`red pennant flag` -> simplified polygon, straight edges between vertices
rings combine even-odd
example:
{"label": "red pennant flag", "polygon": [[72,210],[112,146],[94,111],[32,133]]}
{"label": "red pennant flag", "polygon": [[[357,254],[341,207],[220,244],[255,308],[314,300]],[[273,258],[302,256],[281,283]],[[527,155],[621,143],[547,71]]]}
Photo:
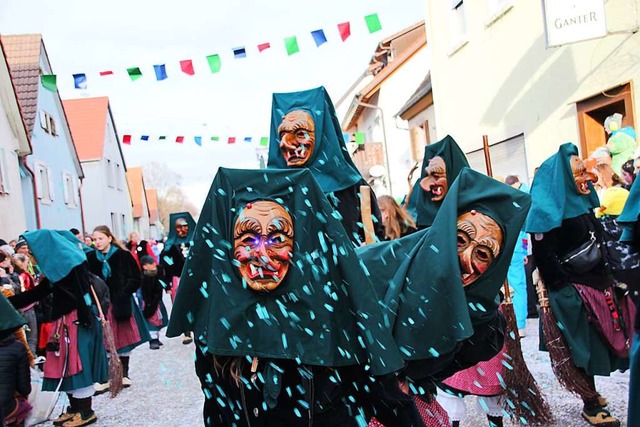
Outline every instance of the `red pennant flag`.
{"label": "red pennant flag", "polygon": [[131,135],[123,135],[123,141],[122,139],[123,144],[131,144]]}
{"label": "red pennant flag", "polygon": [[265,50],[271,48],[270,43],[266,42],[268,43],[263,43],[258,45],[258,49],[260,53],[261,52]]}
{"label": "red pennant flag", "polygon": [[234,137],[229,137],[228,140],[228,144],[234,144],[236,142],[236,138]]}
{"label": "red pennant flag", "polygon": [[184,136],[177,136],[176,139],[176,143],[183,143],[184,139]]}
{"label": "red pennant flag", "polygon": [[338,26],[339,31],[342,41],[345,41],[350,35],[350,24],[349,22],[339,23]]}
{"label": "red pennant flag", "polygon": [[181,60],[180,63],[181,70],[186,74],[190,75],[194,75],[195,73],[193,66],[192,60]]}
{"label": "red pennant flag", "polygon": [[113,71],[103,71],[99,72],[99,75],[102,76],[113,75]]}

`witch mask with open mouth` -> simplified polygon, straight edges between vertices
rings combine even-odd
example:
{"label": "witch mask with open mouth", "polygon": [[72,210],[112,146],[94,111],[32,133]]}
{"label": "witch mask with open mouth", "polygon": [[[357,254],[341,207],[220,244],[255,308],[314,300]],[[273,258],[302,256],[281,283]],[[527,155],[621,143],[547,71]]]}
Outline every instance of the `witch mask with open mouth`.
{"label": "witch mask with open mouth", "polygon": [[315,124],[311,115],[303,110],[292,110],[283,117],[282,123],[278,127],[278,133],[280,140],[280,149],[288,166],[302,166],[306,164],[313,154],[315,146]]}
{"label": "witch mask with open mouth", "polygon": [[443,158],[439,156],[436,156],[429,160],[428,166],[425,170],[426,176],[421,180],[420,185],[424,191],[431,194],[431,201],[439,201],[443,200],[448,189],[448,184],[446,172],[446,164]]}
{"label": "witch mask with open mouth", "polygon": [[278,287],[288,272],[292,256],[294,232],[292,217],[280,204],[270,201],[262,200],[247,204],[235,222],[234,231],[234,256],[241,276],[248,287],[256,291],[272,291]]}
{"label": "witch mask with open mouth", "polygon": [[591,191],[588,185],[589,181],[593,183],[597,181],[597,176],[590,172],[588,172],[584,163],[579,157],[574,155],[570,159],[571,168],[574,179],[577,189],[578,193],[582,195],[588,195]]}
{"label": "witch mask with open mouth", "polygon": [[462,278],[463,286],[468,286],[478,279],[491,265],[497,258],[500,252],[503,241],[503,234],[501,229],[494,219],[488,216],[479,212],[473,210],[463,214],[458,217],[457,226],[457,248]]}

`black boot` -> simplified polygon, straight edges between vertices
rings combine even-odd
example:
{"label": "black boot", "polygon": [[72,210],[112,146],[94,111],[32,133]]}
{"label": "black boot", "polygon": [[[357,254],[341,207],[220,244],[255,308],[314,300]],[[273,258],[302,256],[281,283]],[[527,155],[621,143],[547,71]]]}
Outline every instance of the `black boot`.
{"label": "black boot", "polygon": [[489,421],[489,426],[492,427],[503,427],[503,418],[500,416],[496,417],[490,416],[488,415],[487,417]]}
{"label": "black boot", "polygon": [[460,423],[460,421],[452,421],[452,427],[459,427]]}
{"label": "black boot", "polygon": [[130,357],[128,356],[120,356],[120,360],[122,364],[123,374],[123,387],[127,388],[131,386],[131,381],[129,377],[129,367]]}

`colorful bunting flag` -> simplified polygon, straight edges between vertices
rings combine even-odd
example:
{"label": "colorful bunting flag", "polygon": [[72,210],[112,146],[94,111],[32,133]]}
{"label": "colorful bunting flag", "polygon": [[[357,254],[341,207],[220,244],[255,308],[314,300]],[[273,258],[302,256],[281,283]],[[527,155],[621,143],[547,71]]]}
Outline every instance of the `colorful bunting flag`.
{"label": "colorful bunting flag", "polygon": [[212,136],[211,139],[211,141],[219,141],[219,137],[217,136]]}
{"label": "colorful bunting flag", "polygon": [[149,140],[149,136],[147,135],[142,135],[140,139],[143,141],[147,141]]}
{"label": "colorful bunting flag", "polygon": [[103,71],[99,72],[100,77],[101,76],[106,76],[115,74],[111,71],[107,70],[108,71]]}
{"label": "colorful bunting flag", "polygon": [[201,136],[195,136],[194,138],[194,142],[199,146],[203,145],[202,144],[202,140]]}
{"label": "colorful bunting flag", "polygon": [[166,140],[166,136],[162,135],[164,136],[159,136],[159,140]]}
{"label": "colorful bunting flag", "polygon": [[346,22],[338,24],[338,28],[342,41],[345,41],[350,35],[350,24],[349,22]]}
{"label": "colorful bunting flag", "polygon": [[263,43],[258,45],[258,49],[260,53],[261,52],[265,50],[271,48],[270,43],[266,42],[268,43]]}
{"label": "colorful bunting flag", "polygon": [[209,66],[212,73],[217,73],[220,71],[221,67],[221,60],[219,55],[218,54],[215,54],[207,56],[207,61]]}
{"label": "colorful bunting flag", "polygon": [[177,143],[181,143],[179,144],[183,143],[184,139],[184,136],[178,136],[177,135],[175,143],[176,142]]}
{"label": "colorful bunting flag", "polygon": [[244,143],[245,142],[251,143],[252,141],[252,137],[245,137],[244,139]]}
{"label": "colorful bunting flag", "polygon": [[268,146],[269,142],[269,138],[267,137],[261,137],[260,144],[260,146]]}
{"label": "colorful bunting flag", "polygon": [[238,59],[239,58],[246,58],[246,51],[245,47],[239,47],[237,48],[233,48],[234,56],[234,58]]}
{"label": "colorful bunting flag", "polygon": [[138,67],[127,68],[127,72],[132,82],[142,77],[142,73],[139,67]]}
{"label": "colorful bunting flag", "polygon": [[377,13],[373,13],[375,14],[368,15],[364,18],[368,29],[370,33],[372,33],[378,31],[382,29],[380,21],[378,16]]}
{"label": "colorful bunting flag", "polygon": [[50,74],[45,74],[41,75],[41,82],[43,87],[48,90],[52,92],[57,92],[57,82],[56,84],[57,79],[56,75]]}
{"label": "colorful bunting flag", "polygon": [[193,66],[192,60],[181,60],[180,63],[181,70],[186,74],[189,75],[194,75],[195,73]]}
{"label": "colorful bunting flag", "polygon": [[131,135],[123,135],[123,144],[131,144]]}
{"label": "colorful bunting flag", "polygon": [[229,137],[228,140],[228,144],[234,144],[236,142],[236,138],[234,137]]}
{"label": "colorful bunting flag", "polygon": [[284,39],[284,41],[287,53],[289,56],[299,52],[299,49],[296,36],[292,36]]}
{"label": "colorful bunting flag", "polygon": [[156,77],[157,80],[160,81],[165,79],[168,77],[166,72],[166,68],[165,64],[160,64],[158,65],[154,65],[154,69]]}
{"label": "colorful bunting flag", "polygon": [[324,30],[320,29],[318,30],[312,31],[311,34],[315,42],[317,47],[318,47],[327,42],[326,36],[325,35]]}
{"label": "colorful bunting flag", "polygon": [[361,145],[365,143],[365,133],[363,132],[356,132],[355,135],[355,140],[356,144]]}
{"label": "colorful bunting flag", "polygon": [[77,89],[87,89],[87,81],[86,74],[82,73],[78,74],[73,74],[74,83],[74,87]]}

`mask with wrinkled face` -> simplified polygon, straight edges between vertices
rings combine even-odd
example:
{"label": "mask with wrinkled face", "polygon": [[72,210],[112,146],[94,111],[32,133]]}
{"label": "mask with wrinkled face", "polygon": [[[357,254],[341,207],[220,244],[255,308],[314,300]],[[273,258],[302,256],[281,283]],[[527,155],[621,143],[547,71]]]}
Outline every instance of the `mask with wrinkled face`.
{"label": "mask with wrinkled face", "polygon": [[446,164],[443,158],[439,156],[436,156],[429,160],[428,166],[425,170],[426,176],[421,180],[420,185],[424,191],[431,194],[431,201],[441,201],[445,196],[448,189],[448,183],[446,173]]}
{"label": "mask with wrinkled face", "polygon": [[294,232],[292,218],[283,206],[271,201],[262,200],[247,204],[234,224],[234,258],[237,262],[239,272],[246,284],[255,291],[272,291],[278,287],[288,272],[292,256]]}
{"label": "mask with wrinkled face", "polygon": [[278,128],[278,134],[280,139],[280,143],[279,147],[288,166],[303,166],[308,162],[314,152],[315,144],[315,124],[313,119],[309,113],[301,110],[295,110],[286,114]]}
{"label": "mask with wrinkled face", "polygon": [[174,223],[177,235],[181,238],[186,238],[189,230],[189,226],[187,221],[183,218],[178,218]]}
{"label": "mask with wrinkled face", "polygon": [[570,160],[571,168],[577,190],[579,194],[584,195],[588,195],[591,191],[588,185],[588,181],[593,183],[597,181],[597,176],[590,172],[588,172],[584,163],[578,156],[571,156]]}
{"label": "mask with wrinkled face", "polygon": [[503,241],[503,234],[501,229],[495,220],[484,214],[475,211],[471,211],[463,214],[458,217],[457,226],[457,250],[462,278],[463,286],[468,286],[478,279],[491,265],[499,255]]}

